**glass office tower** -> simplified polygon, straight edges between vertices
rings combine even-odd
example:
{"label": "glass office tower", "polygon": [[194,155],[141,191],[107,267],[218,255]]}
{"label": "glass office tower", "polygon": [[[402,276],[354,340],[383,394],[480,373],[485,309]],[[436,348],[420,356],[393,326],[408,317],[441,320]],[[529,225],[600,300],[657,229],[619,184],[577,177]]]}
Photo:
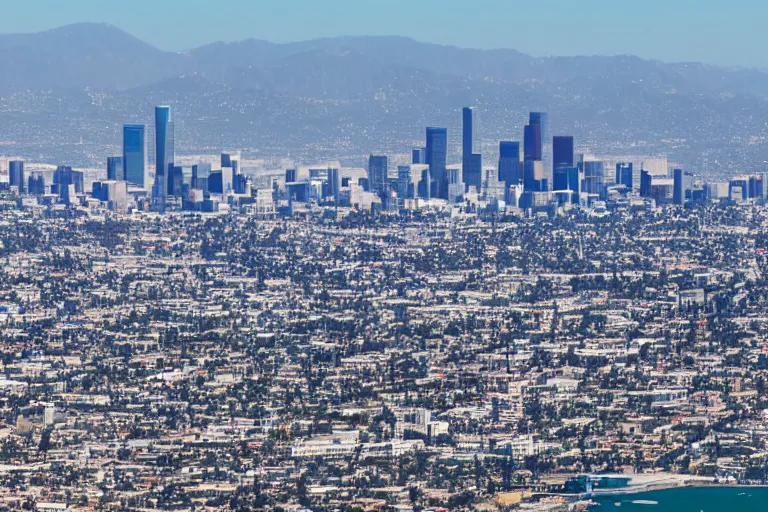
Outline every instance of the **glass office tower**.
{"label": "glass office tower", "polygon": [[524,161],[531,161],[542,160],[541,131],[541,125],[533,123],[525,126],[524,129]]}
{"label": "glass office tower", "polygon": [[475,134],[474,111],[472,108],[466,107],[462,111],[462,169],[463,181],[466,187],[474,186],[477,192],[480,193],[482,182],[482,158],[480,154],[474,152],[474,138]]}
{"label": "glass office tower", "polygon": [[465,163],[474,151],[474,126],[473,109],[469,107],[464,107],[462,111],[462,158]]}
{"label": "glass office tower", "polygon": [[641,168],[640,175],[640,190],[639,192],[641,197],[651,197],[652,193],[652,178],[649,172]]}
{"label": "glass office tower", "polygon": [[553,172],[553,190],[556,192],[567,191],[571,192],[570,202],[578,205],[580,198],[580,192],[581,186],[580,182],[579,169],[576,167],[556,167]]}
{"label": "glass office tower", "polygon": [[13,160],[9,162],[9,185],[18,187],[20,192],[23,192],[25,187],[24,180],[24,162],[19,160]]}
{"label": "glass office tower", "polygon": [[625,185],[629,191],[633,191],[633,164],[620,162],[616,164],[616,184],[621,185]]}
{"label": "glass office tower", "polygon": [[72,194],[80,194],[84,193],[84,176],[82,171],[75,171],[69,166],[58,166],[56,170],[53,174],[53,188],[63,202],[69,206],[75,198]]}
{"label": "glass office tower", "polygon": [[[447,128],[426,127],[426,164],[429,165],[429,181],[435,180],[437,188],[435,196],[441,198],[447,198],[446,162],[447,160]],[[432,186],[430,182],[427,186],[427,197],[432,197]]]}
{"label": "glass office tower", "polygon": [[673,203],[676,205],[683,205],[685,202],[685,198],[683,178],[683,173],[682,169],[673,169]]}
{"label": "glass office tower", "polygon": [[522,180],[522,174],[520,171],[520,143],[517,141],[501,141],[499,147],[498,180],[505,183],[506,187],[519,184]]}
{"label": "glass office tower", "polygon": [[553,139],[553,169],[564,168],[570,168],[574,167],[574,140],[572,136],[555,136]]}
{"label": "glass office tower", "polygon": [[156,179],[163,175],[163,196],[167,196],[169,192],[174,191],[173,182],[173,177],[169,171],[170,166],[174,163],[174,128],[171,113],[171,108],[168,106],[157,106],[155,109],[155,146],[156,168]]}
{"label": "glass office tower", "polygon": [[[536,154],[539,158],[530,158],[533,160],[542,160],[544,171],[544,178],[551,184],[552,178],[553,165],[552,158],[552,138],[551,134],[548,114],[545,112],[530,112],[529,119],[529,123],[532,139],[532,149],[536,149]],[[526,147],[526,160],[527,158],[527,149]]]}
{"label": "glass office tower", "polygon": [[107,157],[107,180],[124,180],[123,169],[123,157],[117,156],[112,157]]}
{"label": "glass office tower", "polygon": [[388,160],[386,156],[369,155],[368,172],[369,190],[374,193],[383,198],[387,192],[387,180]]}
{"label": "glass office tower", "polygon": [[582,191],[587,194],[599,195],[603,195],[604,181],[605,176],[604,167],[604,162],[600,161],[583,161],[583,174]]}
{"label": "glass office tower", "polygon": [[147,167],[147,147],[145,135],[145,125],[141,124],[126,124],[123,128],[123,175],[125,180],[146,189],[151,186],[148,182]]}

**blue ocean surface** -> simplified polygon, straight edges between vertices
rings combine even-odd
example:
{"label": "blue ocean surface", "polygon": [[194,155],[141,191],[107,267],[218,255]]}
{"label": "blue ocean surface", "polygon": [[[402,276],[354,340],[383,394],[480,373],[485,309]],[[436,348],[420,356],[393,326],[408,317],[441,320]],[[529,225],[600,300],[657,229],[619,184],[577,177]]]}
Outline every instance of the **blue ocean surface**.
{"label": "blue ocean surface", "polygon": [[732,512],[768,512],[768,487],[689,487],[632,494],[608,496],[599,496],[593,500],[601,505],[594,510],[600,511],[621,512],[719,512],[723,511]]}

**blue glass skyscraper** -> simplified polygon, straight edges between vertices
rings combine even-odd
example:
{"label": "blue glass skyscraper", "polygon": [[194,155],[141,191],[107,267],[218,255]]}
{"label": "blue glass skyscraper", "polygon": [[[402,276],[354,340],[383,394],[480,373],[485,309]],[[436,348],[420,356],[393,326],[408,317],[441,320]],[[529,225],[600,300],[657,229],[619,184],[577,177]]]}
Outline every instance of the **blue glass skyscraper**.
{"label": "blue glass skyscraper", "polygon": [[574,140],[572,136],[555,136],[553,139],[553,169],[564,168],[570,168],[574,167]]}
{"label": "blue glass skyscraper", "polygon": [[157,106],[155,109],[155,140],[156,144],[155,148],[156,162],[156,180],[161,180],[160,176],[164,176],[163,183],[163,197],[174,191],[173,182],[173,177],[169,171],[170,166],[174,163],[174,128],[171,113],[171,108],[168,106]]}
{"label": "blue glass skyscraper", "polygon": [[583,164],[583,176],[582,191],[587,194],[602,195],[603,193],[605,172],[604,171],[604,162],[600,161],[585,161]]}
{"label": "blue glass skyscraper", "polygon": [[176,196],[178,197],[182,195],[182,190],[184,183],[184,174],[183,167],[170,164],[167,173],[167,182],[168,184],[167,195]]}
{"label": "blue glass skyscraper", "polygon": [[556,167],[553,172],[553,191],[571,191],[570,203],[579,204],[579,194],[580,188],[579,169],[576,167]]}
{"label": "blue glass skyscraper", "polygon": [[429,200],[433,197],[432,188],[433,181],[430,172],[429,168],[421,170],[421,175],[416,185],[416,195],[420,198]]}
{"label": "blue glass skyscraper", "polygon": [[112,157],[107,157],[107,180],[124,180],[123,167],[123,157],[117,156]]}
{"label": "blue glass skyscraper", "polygon": [[[201,189],[204,191],[209,191],[209,178],[211,174],[211,163],[199,163],[192,166],[192,171],[191,184],[193,188]],[[291,181],[295,181],[295,169],[294,172],[294,179]]]}
{"label": "blue glass skyscraper", "polygon": [[[447,198],[448,190],[446,176],[447,146],[447,128],[426,127],[426,164],[429,165],[429,177],[430,181],[435,180],[437,189],[435,195],[440,198]],[[432,198],[431,183],[427,184],[428,191],[427,196]]]}
{"label": "blue glass skyscraper", "polygon": [[482,159],[481,155],[477,153],[473,153],[469,157],[465,165],[462,166],[462,179],[467,189],[471,186],[475,187],[476,191],[479,193],[482,187]]}
{"label": "blue glass skyscraper", "polygon": [[524,163],[523,183],[525,192],[544,192],[548,190],[548,181],[544,176],[543,165],[540,160],[526,160]]}
{"label": "blue glass skyscraper", "polygon": [[65,204],[70,205],[74,198],[72,194],[82,194],[84,191],[84,177],[82,171],[75,171],[69,166],[58,166],[53,175],[53,185],[56,193]]}
{"label": "blue glass skyscraper", "polygon": [[474,112],[472,108],[466,107],[462,111],[462,167],[463,181],[466,187],[474,186],[479,193],[481,189],[482,179],[482,158],[480,154],[474,152]]}
{"label": "blue glass skyscraper", "polygon": [[[552,160],[552,139],[550,131],[549,118],[547,112],[530,112],[529,119],[529,123],[530,129],[526,130],[526,136],[531,138],[530,144],[530,148],[538,158],[529,158],[533,160],[543,160],[544,178],[547,182],[551,182],[553,169]],[[529,142],[526,139],[525,143],[526,159],[528,159],[528,146]]]}
{"label": "blue glass skyscraper", "polygon": [[9,162],[9,185],[18,187],[20,192],[23,192],[25,187],[24,178],[24,161],[14,160]]}
{"label": "blue glass skyscraper", "polygon": [[40,195],[45,194],[46,191],[44,175],[40,172],[32,172],[28,179],[27,186],[27,193],[35,195]]}
{"label": "blue glass skyscraper", "polygon": [[674,169],[673,174],[673,186],[674,184],[673,193],[673,203],[676,205],[683,205],[685,201],[684,185],[683,180],[683,169]]}
{"label": "blue glass skyscraper", "polygon": [[474,150],[474,126],[473,109],[469,107],[464,107],[462,110],[462,160],[466,162]]}
{"label": "blue glass skyscraper", "polygon": [[522,181],[520,169],[520,143],[517,141],[501,141],[499,147],[498,181],[505,183],[507,187],[518,184]]}
{"label": "blue glass skyscraper", "polygon": [[652,178],[649,172],[641,168],[640,175],[640,188],[639,192],[641,197],[651,197],[652,193]]}
{"label": "blue glass skyscraper", "polygon": [[541,125],[532,123],[525,126],[524,129],[524,161],[529,161],[542,160],[541,131]]}
{"label": "blue glass skyscraper", "polygon": [[[547,168],[544,161],[545,156],[543,142],[546,138],[545,134],[547,118],[545,113],[535,112],[530,112],[529,124],[524,127],[524,150],[523,180],[525,192],[542,192],[548,190],[549,182],[549,178],[547,174]],[[549,160],[551,163],[551,156]],[[551,167],[549,171],[551,174]]]}
{"label": "blue glass skyscraper", "polygon": [[624,185],[631,191],[633,187],[633,165],[630,161],[630,163],[616,163],[616,184],[620,185]]}
{"label": "blue glass skyscraper", "polygon": [[[734,189],[740,195],[741,199],[745,200],[749,198],[749,179],[746,177],[740,177],[729,180],[729,188],[728,195],[732,200],[734,195]],[[681,177],[681,183],[682,181],[682,175]],[[674,193],[673,198],[674,200]]]}
{"label": "blue glass skyscraper", "polygon": [[123,128],[123,175],[125,180],[129,182],[147,189],[150,185],[148,182],[147,167],[147,151],[145,133],[145,125],[141,124],[126,124]]}
{"label": "blue glass skyscraper", "polygon": [[241,156],[240,152],[235,152],[233,153],[221,153],[221,159],[220,157],[221,165],[222,169],[228,167],[232,169],[233,176],[240,174],[240,164]]}
{"label": "blue glass skyscraper", "polygon": [[368,171],[369,189],[380,197],[384,197],[387,192],[387,179],[388,161],[386,156],[369,155]]}
{"label": "blue glass skyscraper", "polygon": [[335,206],[338,206],[340,197],[340,186],[341,188],[339,169],[335,168],[328,168],[327,173],[327,183],[326,181],[327,190],[326,195],[333,197]]}

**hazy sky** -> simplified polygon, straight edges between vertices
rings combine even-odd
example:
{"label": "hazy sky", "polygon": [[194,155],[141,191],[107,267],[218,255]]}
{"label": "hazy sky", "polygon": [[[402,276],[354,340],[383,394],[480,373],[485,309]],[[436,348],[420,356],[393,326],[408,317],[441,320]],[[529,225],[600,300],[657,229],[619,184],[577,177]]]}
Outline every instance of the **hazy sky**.
{"label": "hazy sky", "polygon": [[109,22],[162,49],[180,50],[219,40],[232,41],[251,37],[277,42],[284,42],[339,35],[404,35],[423,41],[477,48],[513,48],[534,55],[630,54],[669,61],[692,60],[718,64],[768,67],[768,30],[764,27],[768,14],[768,2],[760,0],[386,0],[24,0],[0,0],[0,32],[33,32],[75,22],[90,21]]}

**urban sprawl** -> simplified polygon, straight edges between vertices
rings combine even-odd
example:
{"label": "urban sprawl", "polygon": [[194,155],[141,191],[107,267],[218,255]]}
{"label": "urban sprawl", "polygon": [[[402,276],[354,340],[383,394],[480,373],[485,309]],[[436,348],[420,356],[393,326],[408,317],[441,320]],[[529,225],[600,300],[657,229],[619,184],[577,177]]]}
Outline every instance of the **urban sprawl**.
{"label": "urban sprawl", "polygon": [[768,213],[764,175],[745,175],[718,184],[650,157],[613,162],[575,153],[573,137],[550,135],[547,113],[532,112],[521,142],[500,141],[498,166],[485,166],[476,148],[472,108],[463,109],[462,162],[447,163],[447,129],[427,127],[425,147],[413,149],[409,164],[390,166],[388,156],[371,155],[367,169],[322,165],[255,172],[237,151],[190,161],[176,154],[172,109],[160,106],[153,125],[130,124],[123,127],[123,155],[107,158],[106,172],[97,173],[9,158],[0,162],[0,274],[0,510],[212,510],[353,511],[526,510],[558,512],[592,507],[594,495],[692,485],[760,485],[768,481]]}

